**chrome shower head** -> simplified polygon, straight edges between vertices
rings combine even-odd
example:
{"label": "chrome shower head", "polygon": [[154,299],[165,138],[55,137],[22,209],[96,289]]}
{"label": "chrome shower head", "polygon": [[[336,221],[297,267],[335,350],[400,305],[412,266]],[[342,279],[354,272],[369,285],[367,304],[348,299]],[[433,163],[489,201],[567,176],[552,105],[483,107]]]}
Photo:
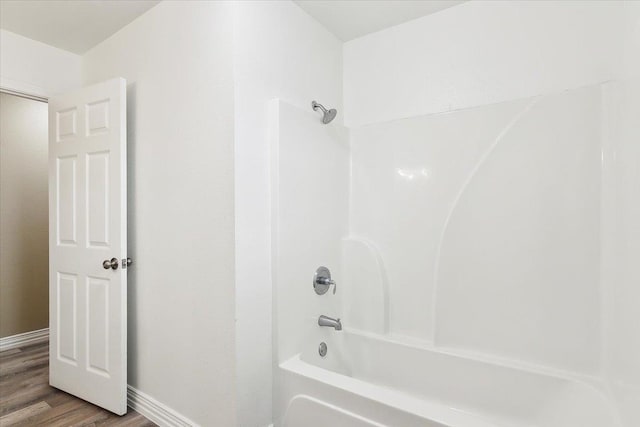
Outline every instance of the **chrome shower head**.
{"label": "chrome shower head", "polygon": [[323,113],[322,123],[327,124],[329,123],[335,118],[337,114],[337,110],[336,109],[332,109],[328,110],[321,104],[317,103],[316,101],[312,101],[311,105],[314,111],[318,109],[320,109]]}

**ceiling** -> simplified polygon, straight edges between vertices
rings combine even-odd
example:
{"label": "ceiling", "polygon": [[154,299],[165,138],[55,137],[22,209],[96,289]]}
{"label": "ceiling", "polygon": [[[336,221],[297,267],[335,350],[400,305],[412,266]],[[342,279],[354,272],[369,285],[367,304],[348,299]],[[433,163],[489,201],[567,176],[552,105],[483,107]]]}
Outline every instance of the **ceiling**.
{"label": "ceiling", "polygon": [[[110,36],[157,4],[158,0],[0,0],[0,28],[10,31],[77,54],[82,54]],[[430,14],[464,2],[459,0],[294,0],[300,7],[317,20],[342,41],[346,41]]]}
{"label": "ceiling", "polygon": [[35,40],[78,54],[82,54],[110,36],[158,3],[158,0],[131,0],[125,1],[107,0],[0,0],[0,28],[10,31]]}
{"label": "ceiling", "polygon": [[464,2],[455,0],[331,0],[294,0],[300,7],[317,20],[342,41],[346,41],[418,18]]}

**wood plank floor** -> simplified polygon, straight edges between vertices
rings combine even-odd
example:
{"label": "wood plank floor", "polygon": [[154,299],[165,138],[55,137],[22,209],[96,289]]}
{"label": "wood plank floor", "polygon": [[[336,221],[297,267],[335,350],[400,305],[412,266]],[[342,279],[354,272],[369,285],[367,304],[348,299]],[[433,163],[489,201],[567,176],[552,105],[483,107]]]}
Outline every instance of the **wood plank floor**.
{"label": "wood plank floor", "polygon": [[76,427],[118,426],[123,427],[148,427],[156,425],[131,409],[125,416],[120,417],[89,403],[49,386],[48,382],[49,346],[48,342],[44,342],[0,352],[0,427],[19,426]]}

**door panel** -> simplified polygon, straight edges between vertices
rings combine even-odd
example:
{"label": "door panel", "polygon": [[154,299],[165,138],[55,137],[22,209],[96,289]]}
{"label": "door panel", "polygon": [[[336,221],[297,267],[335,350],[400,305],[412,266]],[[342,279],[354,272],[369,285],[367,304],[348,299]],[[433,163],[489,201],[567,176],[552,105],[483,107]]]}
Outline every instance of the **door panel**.
{"label": "door panel", "polygon": [[58,313],[56,325],[58,330],[70,331],[70,333],[58,334],[57,344],[58,350],[56,353],[58,359],[77,367],[77,276],[75,275],[57,272],[57,297]]}
{"label": "door panel", "polygon": [[[126,413],[126,298],[127,272],[122,260],[127,258],[126,245],[126,87],[124,79],[114,79],[70,93],[54,97],[49,101],[50,235],[50,329],[51,336],[50,384],[120,415]],[[117,259],[117,269],[103,267],[103,261]]]}
{"label": "door panel", "polygon": [[68,156],[56,158],[57,170],[57,228],[57,238],[59,245],[70,245],[75,246],[77,233],[76,226],[76,191],[77,187],[76,182],[77,156]]}
{"label": "door panel", "polygon": [[109,208],[110,204],[109,187],[109,165],[110,159],[109,152],[92,153],[87,155],[87,183],[88,217],[87,243],[88,247],[109,247]]}

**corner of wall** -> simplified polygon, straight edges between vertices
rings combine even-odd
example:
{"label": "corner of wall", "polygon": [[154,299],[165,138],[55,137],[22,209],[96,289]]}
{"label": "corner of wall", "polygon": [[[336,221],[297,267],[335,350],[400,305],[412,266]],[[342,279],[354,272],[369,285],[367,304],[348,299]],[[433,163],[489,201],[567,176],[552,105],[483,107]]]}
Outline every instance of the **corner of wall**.
{"label": "corner of wall", "polygon": [[46,98],[81,86],[81,56],[5,30],[0,30],[0,87],[28,94]]}

